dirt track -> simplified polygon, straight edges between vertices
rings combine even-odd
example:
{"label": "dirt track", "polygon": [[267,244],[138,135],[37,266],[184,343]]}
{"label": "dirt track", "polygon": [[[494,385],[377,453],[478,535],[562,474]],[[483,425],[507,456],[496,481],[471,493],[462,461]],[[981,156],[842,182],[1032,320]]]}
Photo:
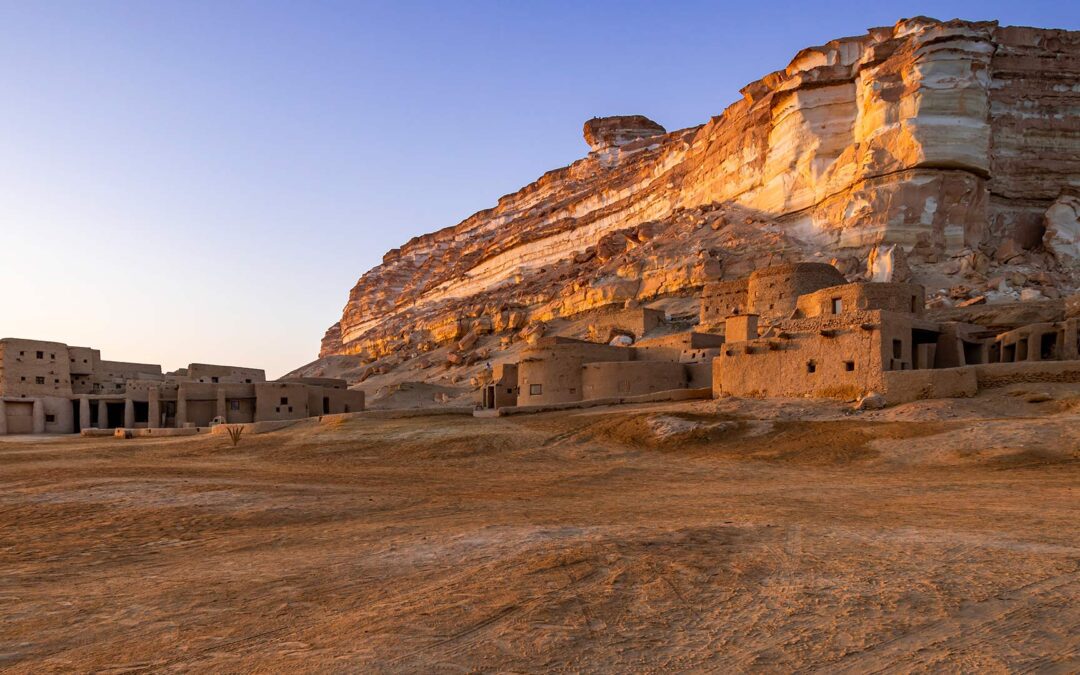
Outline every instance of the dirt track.
{"label": "dirt track", "polygon": [[1080,666],[1080,403],[1076,392],[1058,388],[1046,401],[1027,402],[1024,390],[969,402],[928,403],[853,417],[834,406],[726,401],[481,420],[448,417],[313,425],[245,439],[234,450],[222,436],[155,440],[7,439],[0,443],[0,667],[15,671],[80,670],[529,671],[786,670],[1029,670],[1075,672]]}

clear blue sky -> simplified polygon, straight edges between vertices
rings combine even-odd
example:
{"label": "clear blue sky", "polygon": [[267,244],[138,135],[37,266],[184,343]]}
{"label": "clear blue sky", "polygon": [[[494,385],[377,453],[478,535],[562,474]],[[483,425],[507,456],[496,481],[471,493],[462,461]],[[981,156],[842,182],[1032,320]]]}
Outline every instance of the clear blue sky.
{"label": "clear blue sky", "polygon": [[593,115],[645,114],[671,129],[700,124],[738,98],[738,87],[786,64],[798,49],[919,14],[1080,29],[1080,3],[1074,2],[612,2],[214,2],[0,0],[0,334],[100,347],[105,358],[157,362],[172,370],[191,361],[263,366],[274,377],[315,357],[323,330],[337,319],[352,284],[388,250],[413,236],[451,225],[550,170],[585,155],[580,125]]}

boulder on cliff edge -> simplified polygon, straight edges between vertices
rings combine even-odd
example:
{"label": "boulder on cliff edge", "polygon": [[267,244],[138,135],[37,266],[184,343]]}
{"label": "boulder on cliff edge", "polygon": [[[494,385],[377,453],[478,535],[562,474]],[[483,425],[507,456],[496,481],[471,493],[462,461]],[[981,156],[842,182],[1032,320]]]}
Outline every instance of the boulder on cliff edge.
{"label": "boulder on cliff edge", "polygon": [[642,115],[595,117],[585,122],[583,131],[585,140],[593,151],[622,146],[637,140],[667,133],[664,127]]}

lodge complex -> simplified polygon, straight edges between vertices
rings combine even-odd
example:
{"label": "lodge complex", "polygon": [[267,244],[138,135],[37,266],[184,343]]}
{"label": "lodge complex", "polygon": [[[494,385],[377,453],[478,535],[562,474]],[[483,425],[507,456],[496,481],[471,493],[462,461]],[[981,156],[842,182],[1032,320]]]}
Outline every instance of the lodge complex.
{"label": "lodge complex", "polygon": [[744,279],[707,284],[702,294],[698,326],[693,331],[662,334],[654,328],[628,346],[595,343],[555,336],[542,338],[515,363],[496,366],[483,395],[483,408],[527,410],[597,400],[612,402],[684,397],[689,392],[712,396],[836,398],[850,400],[877,394],[890,405],[919,399],[974,395],[980,387],[1016,381],[1080,381],[1080,296],[1070,297],[1060,321],[1027,325],[1001,333],[979,325],[950,321],[929,321],[925,316],[925,292],[920,285],[903,283],[848,283],[836,268],[822,263],[800,263],[761,269]]}
{"label": "lodge complex", "polygon": [[[1080,295],[1066,299],[1060,320],[998,329],[963,322],[930,320],[926,317],[924,288],[910,283],[848,283],[836,268],[822,263],[799,263],[761,269],[742,280],[709,283],[703,288],[697,325],[690,330],[677,330],[655,309],[633,308],[600,317],[597,324],[608,341],[594,342],[555,335],[538,338],[515,360],[494,365],[480,390],[477,415],[496,415],[584,405],[716,397],[803,397],[857,400],[873,396],[884,405],[929,398],[973,396],[982,388],[1017,382],[1080,382]],[[77,433],[84,430],[201,428],[221,424],[283,421],[364,410],[364,392],[349,389],[345,379],[289,378],[268,382],[262,369],[196,364],[167,374],[157,365],[102,360],[98,350],[52,342],[7,338],[0,340],[0,434]]]}
{"label": "lodge complex", "polygon": [[6,338],[0,340],[0,434],[77,433],[85,429],[161,429],[209,426],[213,423],[242,423],[298,419],[311,416],[364,410],[364,392],[349,390],[344,380],[324,378],[290,378],[267,383],[263,369],[194,364],[171,373],[163,373],[160,365],[101,360],[99,350],[44,341]]}

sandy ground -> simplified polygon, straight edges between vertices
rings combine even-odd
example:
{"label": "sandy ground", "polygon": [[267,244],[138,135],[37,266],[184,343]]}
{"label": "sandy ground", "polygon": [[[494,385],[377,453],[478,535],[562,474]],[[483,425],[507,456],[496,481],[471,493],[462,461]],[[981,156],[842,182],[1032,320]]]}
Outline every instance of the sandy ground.
{"label": "sandy ground", "polygon": [[1029,385],[966,401],[929,402],[855,415],[839,404],[725,400],[486,419],[439,417],[311,425],[244,439],[234,450],[222,436],[147,440],[7,437],[0,445],[0,667],[14,672],[89,671],[597,672],[708,671],[1080,671],[1080,391]]}

